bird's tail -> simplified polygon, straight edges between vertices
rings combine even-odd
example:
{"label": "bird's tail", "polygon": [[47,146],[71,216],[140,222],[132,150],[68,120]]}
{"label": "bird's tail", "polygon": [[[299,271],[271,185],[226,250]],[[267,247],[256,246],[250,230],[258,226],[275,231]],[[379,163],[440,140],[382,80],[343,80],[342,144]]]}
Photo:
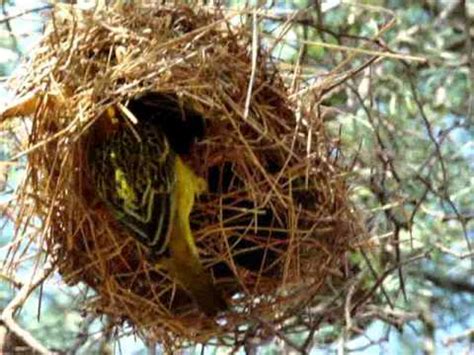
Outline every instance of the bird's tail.
{"label": "bird's tail", "polygon": [[227,304],[222,295],[216,287],[211,276],[203,267],[197,255],[194,254],[187,245],[177,245],[171,241],[170,248],[171,257],[168,261],[168,268],[171,275],[192,297],[202,311],[207,315],[212,317],[218,313],[227,309]]}

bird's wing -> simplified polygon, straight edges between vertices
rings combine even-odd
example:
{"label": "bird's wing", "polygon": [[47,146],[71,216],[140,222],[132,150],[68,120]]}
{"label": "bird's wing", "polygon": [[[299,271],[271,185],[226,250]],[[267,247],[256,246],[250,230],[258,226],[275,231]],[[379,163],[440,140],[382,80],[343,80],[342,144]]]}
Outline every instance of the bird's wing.
{"label": "bird's wing", "polygon": [[168,245],[170,231],[175,209],[173,204],[172,193],[175,183],[175,163],[176,155],[170,148],[164,133],[152,126],[145,123],[140,123],[134,128],[139,135],[132,134],[131,128],[123,127],[107,139],[105,143],[98,146],[93,149],[94,174],[99,196],[109,207],[115,218],[134,234],[145,245],[156,255],[163,253]]}

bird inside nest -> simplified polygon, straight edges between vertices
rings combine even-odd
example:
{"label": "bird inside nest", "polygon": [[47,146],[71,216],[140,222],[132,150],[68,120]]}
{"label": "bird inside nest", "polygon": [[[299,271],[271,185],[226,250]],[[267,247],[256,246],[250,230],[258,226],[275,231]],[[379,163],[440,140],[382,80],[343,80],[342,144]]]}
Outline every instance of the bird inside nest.
{"label": "bird inside nest", "polygon": [[129,122],[113,107],[107,111],[108,118],[125,124],[121,124],[103,139],[92,142],[89,151],[90,173],[97,195],[120,225],[149,250],[153,260],[157,261],[157,268],[165,269],[173,280],[186,290],[197,304],[200,310],[210,317],[228,309],[228,305],[223,296],[214,283],[211,275],[202,265],[190,225],[190,214],[193,208],[195,197],[206,190],[207,184],[205,180],[197,175],[183,159],[183,155],[188,154],[195,140],[204,137],[204,120],[202,116],[179,105],[176,95],[149,93],[128,102],[127,108],[137,120],[136,125]]}

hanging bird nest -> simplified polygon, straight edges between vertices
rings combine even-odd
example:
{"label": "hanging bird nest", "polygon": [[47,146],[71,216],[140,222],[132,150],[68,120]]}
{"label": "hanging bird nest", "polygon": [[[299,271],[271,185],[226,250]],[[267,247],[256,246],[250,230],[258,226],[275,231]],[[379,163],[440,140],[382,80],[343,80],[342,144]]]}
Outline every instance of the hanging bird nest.
{"label": "hanging bird nest", "polygon": [[[85,284],[95,291],[94,297],[86,300],[87,311],[108,316],[117,326],[127,322],[138,332],[170,346],[183,346],[182,341],[202,342],[214,337],[221,344],[238,344],[248,333],[263,336],[283,327],[286,332],[303,328],[315,307],[328,293],[327,281],[343,283],[348,254],[360,240],[362,232],[357,215],[349,202],[344,170],[336,165],[337,151],[324,131],[323,121],[314,107],[289,101],[287,88],[263,43],[257,47],[257,32],[244,25],[235,25],[236,13],[182,6],[145,8],[129,7],[97,11],[57,5],[53,10],[51,23],[39,48],[15,82],[20,103],[4,113],[4,117],[33,113],[27,148],[27,176],[20,189],[18,224],[26,228],[34,218],[40,226],[35,241],[47,253],[68,285]],[[202,314],[185,291],[165,272],[155,267],[143,245],[129,235],[114,219],[98,199],[90,174],[88,147],[102,138],[111,125],[106,114],[112,106],[129,125],[145,116],[164,117],[170,141],[175,141],[178,152],[197,174],[207,180],[208,188],[196,201],[191,216],[192,228],[201,260],[229,304],[229,308],[217,321]],[[303,101],[313,102],[309,94]]]}

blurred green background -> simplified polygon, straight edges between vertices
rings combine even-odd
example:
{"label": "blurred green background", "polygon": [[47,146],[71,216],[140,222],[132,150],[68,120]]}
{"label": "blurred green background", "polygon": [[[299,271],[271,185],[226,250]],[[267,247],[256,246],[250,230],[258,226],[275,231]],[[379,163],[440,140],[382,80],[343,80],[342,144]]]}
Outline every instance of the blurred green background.
{"label": "blurred green background", "polygon": [[[393,304],[392,309],[383,301],[365,309],[355,320],[361,331],[349,334],[343,324],[323,326],[312,335],[310,354],[323,354],[352,352],[364,354],[474,353],[474,273],[473,265],[474,173],[473,125],[474,109],[474,3],[453,0],[423,0],[419,1],[381,0],[355,2],[306,0],[276,1],[258,4],[273,10],[276,17],[260,22],[261,30],[275,34],[287,14],[309,8],[284,36],[284,42],[273,49],[274,56],[292,65],[299,61],[307,83],[317,83],[353,53],[329,48],[320,43],[419,56],[427,61],[388,58],[363,66],[371,56],[356,56],[341,68],[341,72],[364,67],[325,97],[323,105],[333,109],[326,119],[327,127],[339,145],[342,163],[352,166],[350,178],[353,199],[367,217],[366,224],[372,235],[379,237],[375,253],[359,260],[361,268],[374,268],[379,275],[388,270],[383,286]],[[30,297],[17,317],[24,328],[50,349],[67,353],[90,354],[110,351],[117,354],[144,354],[151,351],[125,327],[117,335],[107,332],[107,319],[85,316],[80,303],[94,293],[84,287],[66,287],[58,275],[54,275]],[[40,1],[2,1],[0,16],[0,107],[11,101],[12,93],[5,85],[8,78],[31,53],[41,37],[50,5]],[[24,160],[14,165],[5,164],[11,156],[10,131],[3,129],[1,133],[0,160],[0,207],[14,202],[14,191],[24,173]],[[295,351],[281,340],[274,339],[264,344],[257,343],[236,351],[239,353],[275,354]],[[0,234],[0,261],[5,259],[14,231],[10,216],[4,214]],[[0,271],[0,309],[4,309],[18,291],[5,272]],[[14,279],[28,283],[35,269],[35,262],[26,257]],[[187,353],[228,353],[230,349],[199,346],[183,351]],[[373,38],[392,18],[396,20],[378,39]],[[309,334],[298,334],[290,336],[295,343],[302,343]],[[402,268],[404,288],[396,264],[406,262]],[[227,6],[244,6],[242,1],[231,1]],[[412,262],[407,261],[416,256],[423,256]],[[31,256],[37,252],[32,245]]]}

